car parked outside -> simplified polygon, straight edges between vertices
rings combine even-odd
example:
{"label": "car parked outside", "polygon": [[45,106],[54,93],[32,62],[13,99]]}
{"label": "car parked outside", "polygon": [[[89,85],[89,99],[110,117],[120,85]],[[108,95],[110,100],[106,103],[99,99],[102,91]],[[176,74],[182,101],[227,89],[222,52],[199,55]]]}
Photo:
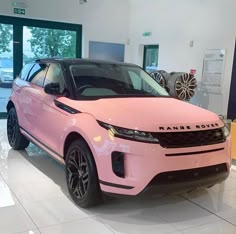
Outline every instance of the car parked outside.
{"label": "car parked outside", "polygon": [[0,86],[5,87],[10,87],[12,86],[13,78],[13,60],[9,58],[0,58]]}

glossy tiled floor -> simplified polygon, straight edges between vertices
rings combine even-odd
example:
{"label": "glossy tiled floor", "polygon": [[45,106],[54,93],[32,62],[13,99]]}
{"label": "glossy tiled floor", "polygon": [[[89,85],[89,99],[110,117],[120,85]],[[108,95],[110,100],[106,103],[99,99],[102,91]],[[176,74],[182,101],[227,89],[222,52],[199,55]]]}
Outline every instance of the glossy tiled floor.
{"label": "glossy tiled floor", "polygon": [[230,178],[224,184],[218,185],[210,189],[193,192],[188,194],[184,194],[168,196],[156,196],[145,198],[120,200],[116,199],[108,199],[102,206],[87,210],[83,210],[74,205],[67,193],[64,176],[64,168],[36,147],[32,145],[25,151],[18,152],[11,149],[7,143],[6,132],[6,120],[0,120],[0,234],[20,233],[25,234],[37,234],[41,233],[46,234],[100,234],[125,233],[136,234],[149,233],[162,234],[166,233],[179,234],[210,234],[236,234],[236,172],[233,168]]}

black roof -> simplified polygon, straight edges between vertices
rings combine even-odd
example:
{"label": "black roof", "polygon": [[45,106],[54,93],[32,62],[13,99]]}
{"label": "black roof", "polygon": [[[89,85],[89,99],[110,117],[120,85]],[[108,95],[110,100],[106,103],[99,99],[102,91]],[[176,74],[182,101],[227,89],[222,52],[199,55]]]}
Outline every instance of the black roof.
{"label": "black roof", "polygon": [[66,58],[45,58],[41,59],[34,60],[37,62],[43,62],[47,63],[47,62],[51,63],[54,62],[66,64],[87,63],[93,63],[104,64],[121,65],[134,66],[138,66],[138,65],[130,63],[121,62],[113,61],[100,60],[90,59],[84,59]]}

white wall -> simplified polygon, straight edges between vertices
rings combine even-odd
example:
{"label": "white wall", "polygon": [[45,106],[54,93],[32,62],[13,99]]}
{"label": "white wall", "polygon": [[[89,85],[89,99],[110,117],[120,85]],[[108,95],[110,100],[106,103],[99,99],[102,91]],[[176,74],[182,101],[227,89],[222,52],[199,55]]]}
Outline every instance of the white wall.
{"label": "white wall", "polygon": [[[130,33],[131,43],[129,47],[129,53],[126,60],[137,63],[141,65],[143,53],[142,45],[147,44],[160,44],[159,63],[159,68],[168,71],[188,71],[192,68],[197,69],[197,78],[201,80],[203,60],[204,53],[207,48],[211,49],[225,48],[227,51],[226,64],[223,85],[223,95],[217,95],[199,92],[198,97],[194,100],[204,107],[218,113],[226,114],[227,110],[229,90],[232,68],[234,48],[236,32],[236,0],[145,0],[131,0],[130,25]],[[152,31],[152,37],[143,37],[142,33],[146,31]],[[192,49],[189,45],[190,40],[194,40],[194,46]]]}
{"label": "white wall", "polygon": [[[117,43],[121,43],[125,44],[127,40],[129,16],[129,7],[128,0],[88,0],[86,4],[81,5],[78,0],[20,0],[16,2],[24,2],[29,6],[26,10],[26,18],[49,20],[63,22],[74,23],[83,25],[83,57],[88,57],[88,43],[90,40],[97,41]],[[10,0],[0,0],[0,15],[4,15],[17,16],[13,14],[12,1]]]}
{"label": "white wall", "polygon": [[[227,50],[226,63],[223,85],[223,95],[217,95],[199,92],[194,101],[204,107],[217,113],[226,114],[227,110],[230,83],[233,59],[234,46],[236,33],[236,0],[124,0],[87,0],[88,3],[80,5],[78,0],[18,0],[28,4],[25,17],[29,18],[42,19],[65,22],[83,24],[83,57],[88,57],[88,40],[118,43],[126,43],[128,38],[130,39],[130,45],[126,45],[125,60],[128,62],[133,62],[142,65],[143,50],[142,48],[144,44],[154,44],[158,43],[160,45],[159,68],[169,71],[188,71],[192,68],[197,69],[197,78],[201,80],[203,57],[205,50],[209,48],[223,48]],[[13,15],[13,11],[10,0],[0,0],[0,15]],[[153,36],[145,38],[141,35],[145,31],[151,31]],[[189,44],[190,40],[194,40],[194,47],[190,49]]]}

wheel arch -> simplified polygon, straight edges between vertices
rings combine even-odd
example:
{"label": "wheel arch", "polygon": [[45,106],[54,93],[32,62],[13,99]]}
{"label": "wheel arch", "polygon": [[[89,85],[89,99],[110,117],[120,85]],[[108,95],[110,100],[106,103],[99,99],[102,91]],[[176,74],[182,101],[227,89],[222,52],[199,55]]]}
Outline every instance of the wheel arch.
{"label": "wheel arch", "polygon": [[66,155],[70,145],[73,141],[81,139],[79,140],[82,140],[87,146],[89,151],[90,151],[92,158],[93,161],[96,168],[96,172],[99,179],[98,166],[99,168],[98,163],[92,150],[89,144],[83,136],[77,132],[73,131],[74,132],[70,132],[65,139],[63,149],[63,157],[65,164],[66,162]]}
{"label": "wheel arch", "polygon": [[86,140],[82,135],[77,132],[73,131],[75,132],[70,132],[66,137],[64,142],[63,153],[63,157],[65,161],[66,159],[66,154],[69,147],[72,142],[76,140],[80,139],[84,141],[88,147],[94,159],[94,156],[92,152],[91,148]]}

